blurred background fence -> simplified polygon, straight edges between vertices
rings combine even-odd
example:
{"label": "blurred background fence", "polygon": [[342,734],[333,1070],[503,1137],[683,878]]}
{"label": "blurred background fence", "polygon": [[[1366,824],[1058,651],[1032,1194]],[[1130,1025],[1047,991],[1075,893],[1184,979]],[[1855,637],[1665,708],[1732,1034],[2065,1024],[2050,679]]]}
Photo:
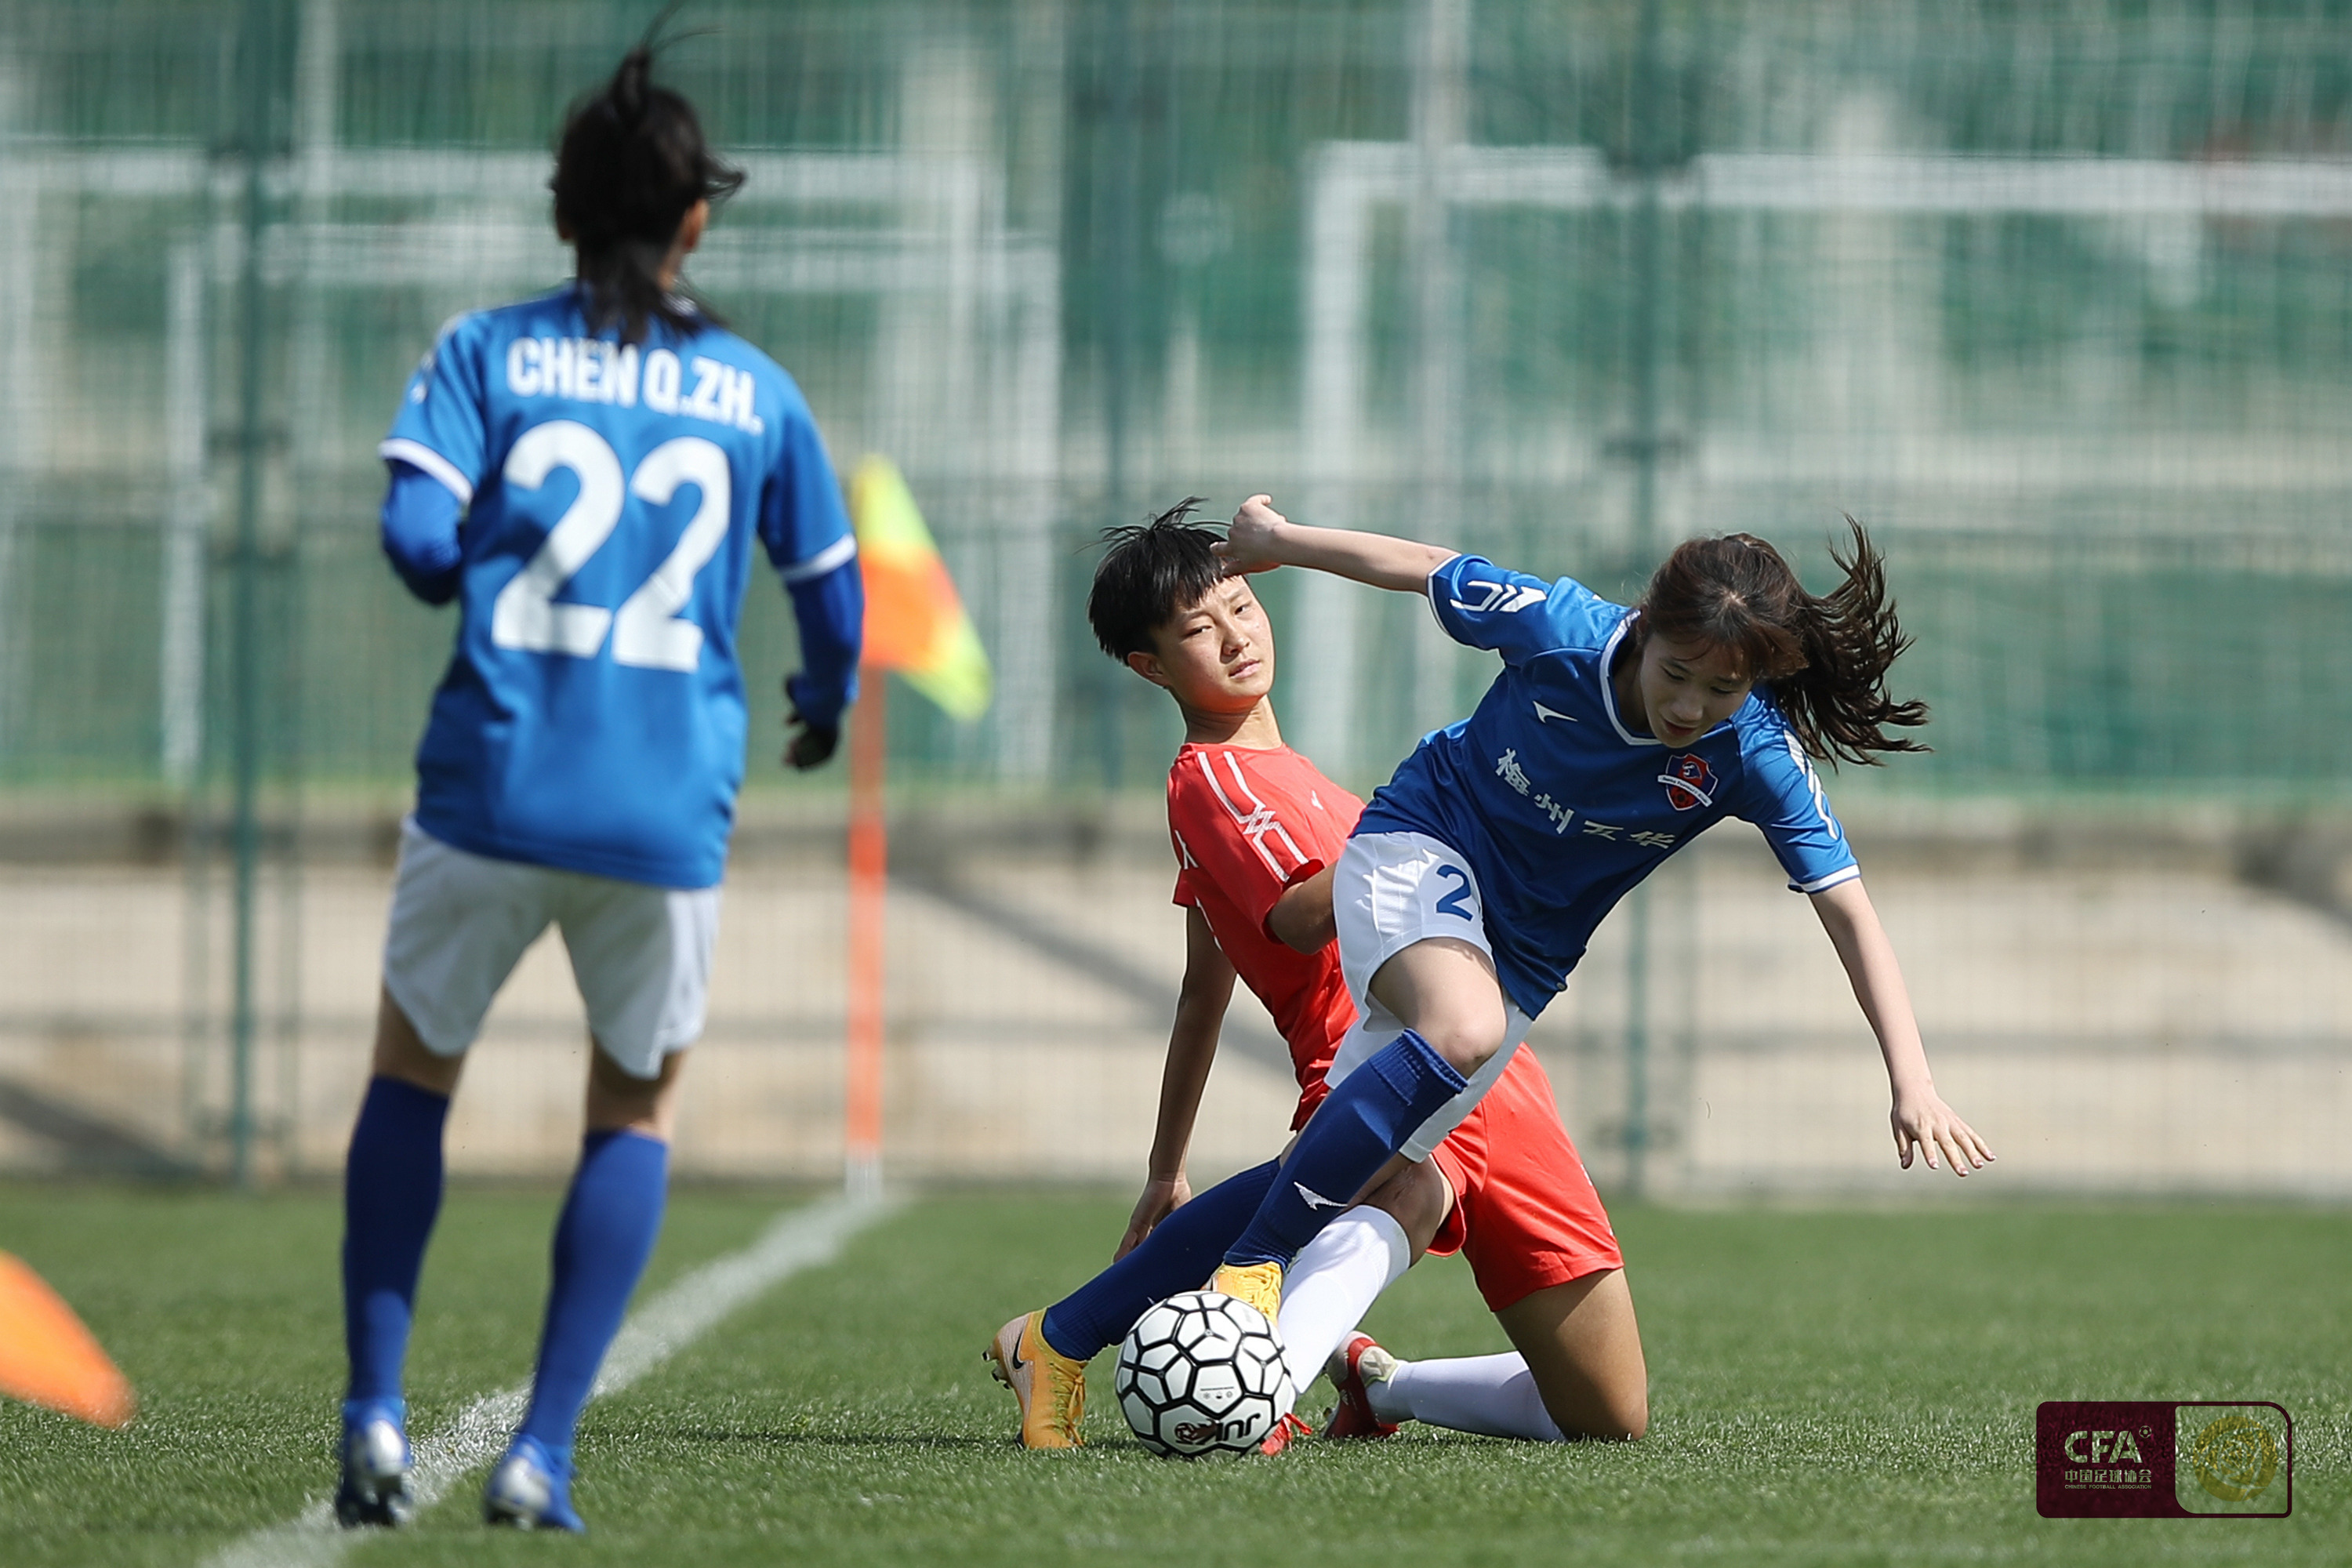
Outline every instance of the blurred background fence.
{"label": "blurred background fence", "polygon": [[[883,450],[908,473],[997,665],[997,706],[969,728],[907,701],[890,711],[898,798],[887,1124],[892,1169],[929,1178],[1132,1175],[1140,1164],[1181,948],[1157,791],[1179,730],[1164,699],[1094,653],[1080,614],[1093,531],[1198,492],[1222,511],[1261,489],[1302,520],[1416,533],[1627,595],[1675,539],[1738,528],[1774,537],[1816,574],[1842,511],[1873,527],[1916,642],[1900,682],[1934,705],[1933,755],[1832,781],[1915,983],[1943,1088],[2004,1152],[2004,1188],[2352,1193],[2352,4],[1375,0],[846,0],[691,7],[665,69],[750,174],[689,276],[805,387],[839,462]],[[402,595],[375,549],[376,439],[438,322],[565,277],[544,190],[552,130],[651,16],[611,0],[13,0],[0,11],[0,1166],[285,1174],[332,1170],[365,1058],[394,825],[451,624]],[[1595,1173],[1620,1189],[1695,1193],[1885,1185],[1883,1078],[1825,944],[1738,827],[1681,858],[1619,916],[1536,1038]],[[681,1169],[810,1178],[840,1168],[841,781],[781,779],[776,703],[757,730],[710,1036],[695,1070]],[[1490,673],[1404,599],[1284,574],[1265,584],[1289,653],[1278,696],[1294,742],[1367,791],[1426,728],[1465,711]],[[501,1002],[456,1125],[461,1169],[559,1169],[577,1126],[579,1016],[551,942]],[[1201,1168],[1261,1157],[1286,1117],[1280,1067],[1263,1018],[1235,1024],[1202,1138]],[[742,642],[755,691],[793,660],[785,598],[755,584]]]}

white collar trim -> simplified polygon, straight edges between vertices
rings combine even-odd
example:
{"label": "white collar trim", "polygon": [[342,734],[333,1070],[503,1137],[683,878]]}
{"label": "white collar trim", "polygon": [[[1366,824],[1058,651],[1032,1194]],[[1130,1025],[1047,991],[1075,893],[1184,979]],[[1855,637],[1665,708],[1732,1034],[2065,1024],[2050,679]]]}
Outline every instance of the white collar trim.
{"label": "white collar trim", "polygon": [[1641,612],[1634,610],[1622,618],[1603,647],[1599,671],[1601,701],[1612,726],[1624,743],[1633,746],[1663,747],[1663,742],[1654,736],[1638,735],[1629,731],[1621,719],[1615,703],[1612,673],[1616,649]]}

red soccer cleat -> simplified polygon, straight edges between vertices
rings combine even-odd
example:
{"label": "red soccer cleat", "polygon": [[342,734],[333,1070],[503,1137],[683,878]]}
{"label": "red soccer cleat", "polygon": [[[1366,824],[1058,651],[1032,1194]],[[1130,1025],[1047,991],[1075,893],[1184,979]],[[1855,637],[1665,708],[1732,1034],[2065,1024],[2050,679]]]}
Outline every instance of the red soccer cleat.
{"label": "red soccer cleat", "polygon": [[1325,1369],[1339,1396],[1328,1418],[1324,1435],[1327,1439],[1382,1439],[1395,1436],[1400,1424],[1384,1422],[1374,1412],[1367,1388],[1368,1383],[1384,1382],[1395,1373],[1400,1362],[1366,1334],[1352,1335],[1330,1358]]}

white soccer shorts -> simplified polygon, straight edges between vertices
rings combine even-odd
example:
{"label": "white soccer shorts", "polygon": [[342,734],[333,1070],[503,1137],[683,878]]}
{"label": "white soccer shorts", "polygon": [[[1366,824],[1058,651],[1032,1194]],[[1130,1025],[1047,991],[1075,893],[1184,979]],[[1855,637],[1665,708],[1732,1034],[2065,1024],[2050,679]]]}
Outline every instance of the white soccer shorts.
{"label": "white soccer shorts", "polygon": [[[1327,1077],[1333,1086],[1402,1032],[1404,1025],[1370,994],[1372,975],[1394,954],[1420,941],[1443,936],[1471,943],[1493,959],[1483,921],[1483,902],[1476,879],[1463,857],[1437,839],[1413,832],[1355,836],[1347,842],[1333,874],[1334,915],[1344,977],[1359,1019],[1343,1038]],[[1504,996],[1505,1029],[1501,1046],[1461,1091],[1415,1130],[1400,1151],[1415,1162],[1425,1160],[1500,1078],[1532,1022]]]}
{"label": "white soccer shorts", "polygon": [[412,818],[404,821],[383,963],[383,984],[429,1050],[443,1058],[461,1056],[474,1042],[492,999],[529,946],[552,923],[561,929],[594,1041],[614,1064],[640,1080],[658,1078],[664,1056],[690,1047],[703,1030],[720,889],[678,890],[479,856],[445,843],[422,830]]}

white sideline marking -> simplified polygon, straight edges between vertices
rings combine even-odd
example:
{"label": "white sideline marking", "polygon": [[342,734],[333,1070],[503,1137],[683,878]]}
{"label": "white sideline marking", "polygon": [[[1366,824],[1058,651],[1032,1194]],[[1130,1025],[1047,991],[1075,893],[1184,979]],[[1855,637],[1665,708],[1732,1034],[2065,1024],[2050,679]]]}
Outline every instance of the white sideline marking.
{"label": "white sideline marking", "polygon": [[[751,1247],[695,1268],[643,1306],[625,1321],[604,1361],[591,1398],[623,1390],[702,1335],[730,1313],[794,1273],[830,1262],[848,1238],[891,1212],[893,1202],[869,1196],[842,1195],[785,1213]],[[527,1405],[528,1383],[487,1394],[470,1404],[446,1427],[415,1443],[412,1490],[419,1514],[435,1505],[461,1478],[497,1458]],[[341,1530],[334,1520],[331,1500],[318,1500],[289,1521],[250,1534],[207,1561],[206,1568],[324,1568],[379,1532]]]}

